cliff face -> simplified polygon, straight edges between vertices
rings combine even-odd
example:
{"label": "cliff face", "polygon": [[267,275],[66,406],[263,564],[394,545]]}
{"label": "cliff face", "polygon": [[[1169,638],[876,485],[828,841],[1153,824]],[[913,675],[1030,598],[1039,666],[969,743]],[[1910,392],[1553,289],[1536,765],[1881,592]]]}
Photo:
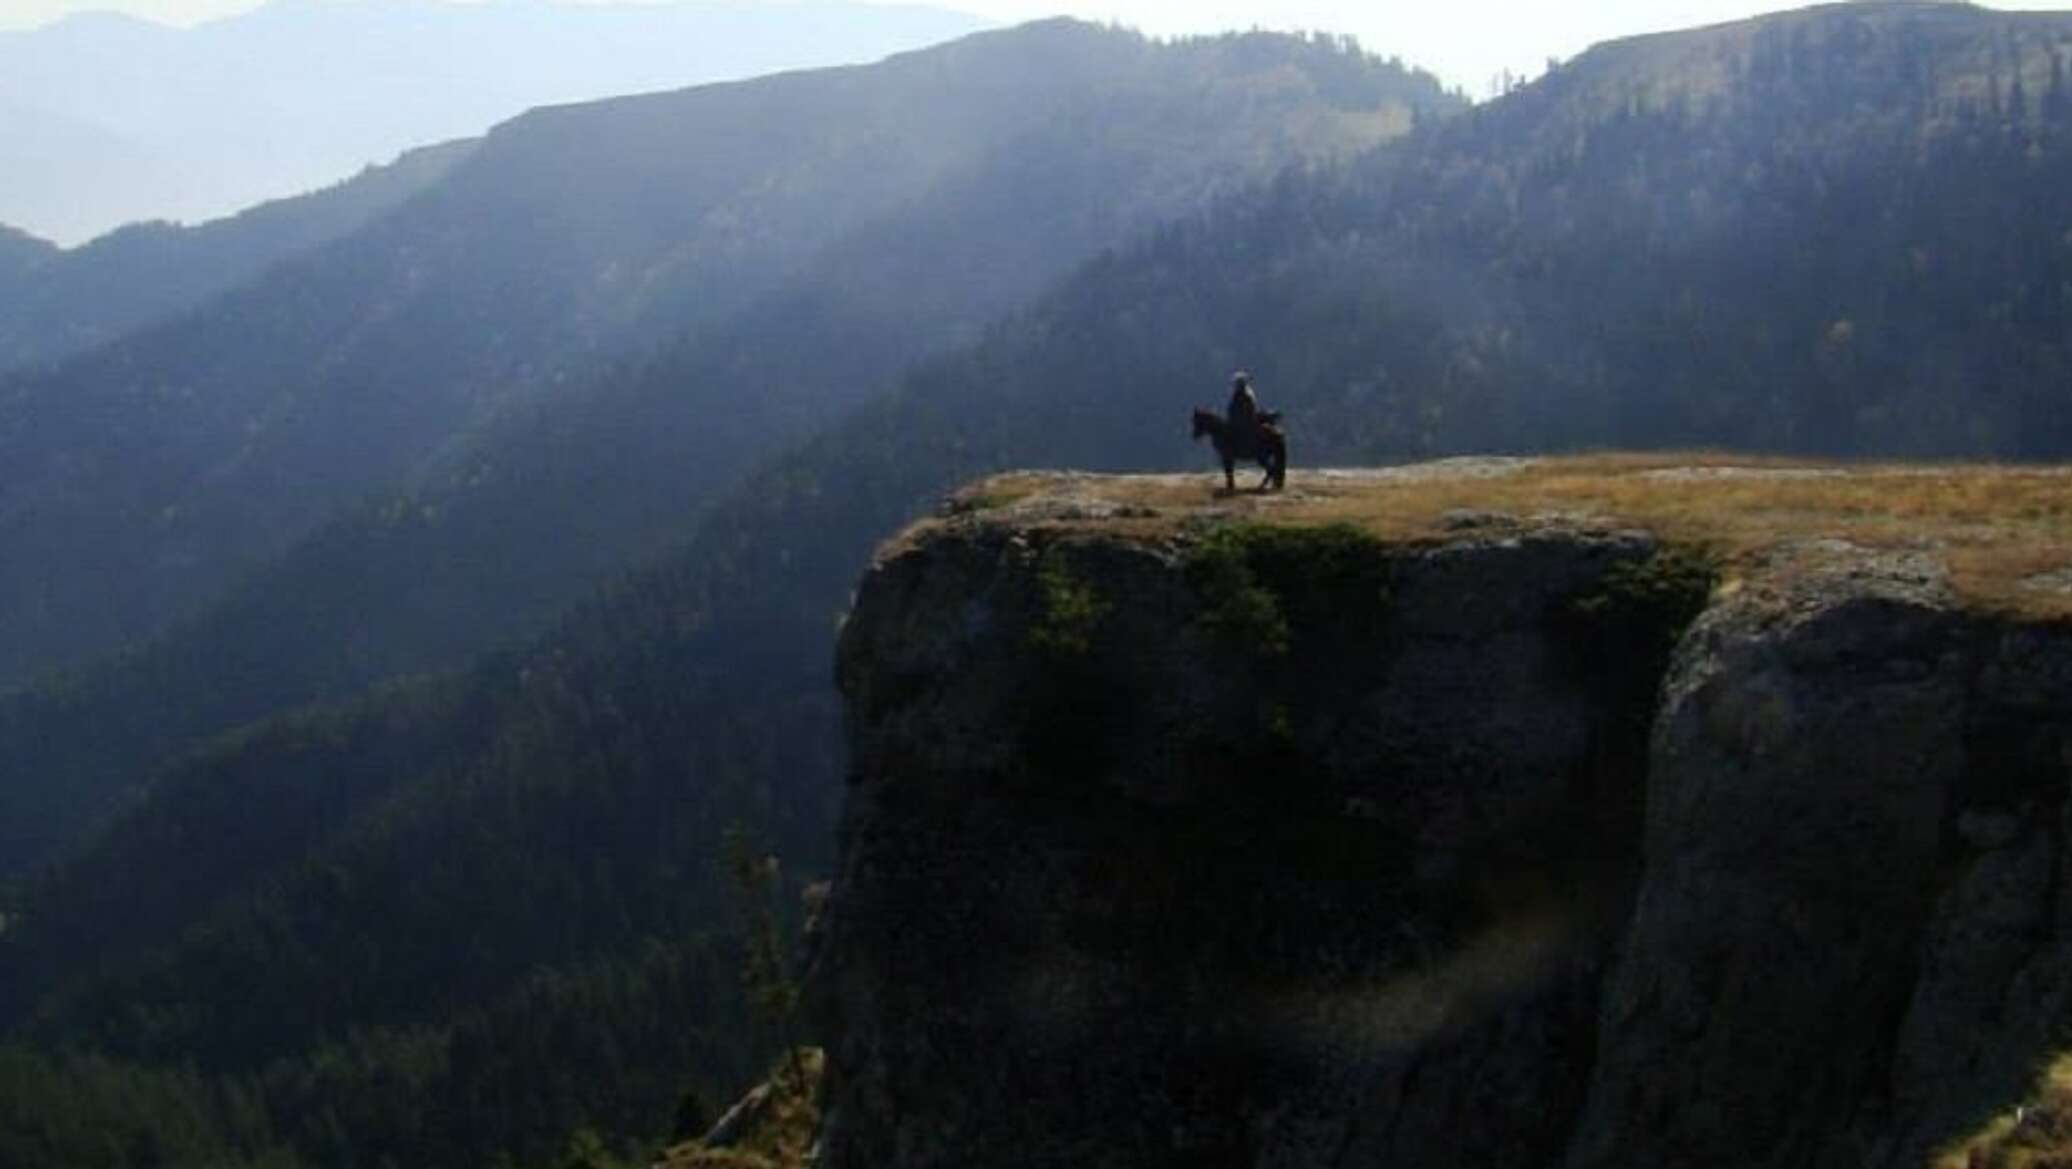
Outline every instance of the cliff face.
{"label": "cliff face", "polygon": [[2072,1016],[2063,800],[2072,734],[2072,631],[2052,616],[1974,606],[1934,552],[1821,538],[1692,547],[1687,525],[1631,523],[1590,513],[1445,510],[1394,534],[1326,522],[1429,504],[1432,483],[1523,475],[1527,464],[1481,464],[1329,479],[1280,499],[1206,502],[1198,481],[1018,480],[1011,500],[984,485],[889,548],[865,578],[838,652],[853,762],[840,869],[812,980],[830,1063],[824,1165],[1909,1165],[2019,1095]]}

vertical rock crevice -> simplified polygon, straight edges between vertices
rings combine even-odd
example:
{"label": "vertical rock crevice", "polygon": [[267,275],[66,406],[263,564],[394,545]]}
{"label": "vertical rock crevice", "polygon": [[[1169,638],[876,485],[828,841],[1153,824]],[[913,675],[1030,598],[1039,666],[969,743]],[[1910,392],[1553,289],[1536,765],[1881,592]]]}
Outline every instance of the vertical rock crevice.
{"label": "vertical rock crevice", "polygon": [[1570,1165],[1916,1165],[2024,1092],[2040,1063],[2065,1040],[2067,951],[2053,938],[2052,913],[2063,864],[2064,746],[2072,700],[2072,636],[1959,610],[1939,569],[1923,557],[1817,546],[1783,551],[1757,571],[1754,586],[1709,608],[1676,655],[1656,720],[1643,883],[1602,1007],[1601,1058]]}
{"label": "vertical rock crevice", "polygon": [[1914,929],[1931,901],[1944,792],[1962,765],[1953,748],[1963,690],[1954,670],[1939,667],[1947,617],[1938,588],[1904,573],[1824,580],[1812,564],[1782,595],[1749,588],[1710,607],[1677,651],[1654,728],[1641,887],[1602,1006],[1601,1056],[1569,1163],[1580,1166],[1647,1164],[1817,1165],[1846,1125],[1846,1109],[1870,1093],[1876,1074],[1872,1058],[1909,986]]}

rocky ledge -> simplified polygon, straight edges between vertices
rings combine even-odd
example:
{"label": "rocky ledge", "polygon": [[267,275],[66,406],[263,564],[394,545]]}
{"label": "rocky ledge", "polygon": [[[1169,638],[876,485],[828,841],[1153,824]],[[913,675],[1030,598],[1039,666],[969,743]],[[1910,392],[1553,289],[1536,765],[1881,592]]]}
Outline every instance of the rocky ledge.
{"label": "rocky ledge", "polygon": [[2071,477],[2050,469],[1838,467],[1637,459],[1478,460],[1302,477],[1283,495],[1218,495],[1206,478],[1015,475],[976,484],[887,545],[864,579],[838,649],[852,760],[840,866],[808,989],[829,1048],[823,1166],[1915,1166],[2021,1096],[2072,1025],[2072,907],[2065,904],[2066,777],[2072,772]]}

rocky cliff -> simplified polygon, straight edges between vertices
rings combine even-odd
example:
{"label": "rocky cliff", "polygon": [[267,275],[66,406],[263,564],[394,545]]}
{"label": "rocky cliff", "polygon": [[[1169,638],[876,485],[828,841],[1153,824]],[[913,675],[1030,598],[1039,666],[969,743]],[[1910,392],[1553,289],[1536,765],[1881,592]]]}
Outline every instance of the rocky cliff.
{"label": "rocky cliff", "polygon": [[2072,1020],[2072,907],[2063,904],[2066,776],[2072,771],[2072,477],[2046,470],[1753,466],[1603,459],[1466,462],[1307,477],[1285,495],[1215,497],[1202,477],[1011,476],[974,486],[886,547],[863,581],[838,649],[852,761],[840,867],[810,982],[829,1052],[823,1166],[1916,1165],[2021,1096]]}

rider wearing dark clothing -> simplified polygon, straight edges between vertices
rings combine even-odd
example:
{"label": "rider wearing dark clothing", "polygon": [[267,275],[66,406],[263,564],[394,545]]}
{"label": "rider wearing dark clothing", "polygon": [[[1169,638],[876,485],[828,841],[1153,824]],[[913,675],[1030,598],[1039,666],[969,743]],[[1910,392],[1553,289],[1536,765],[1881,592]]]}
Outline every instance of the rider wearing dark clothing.
{"label": "rider wearing dark clothing", "polygon": [[1231,432],[1243,445],[1248,452],[1256,446],[1259,435],[1259,406],[1247,373],[1240,372],[1233,375],[1233,388],[1226,415]]}

